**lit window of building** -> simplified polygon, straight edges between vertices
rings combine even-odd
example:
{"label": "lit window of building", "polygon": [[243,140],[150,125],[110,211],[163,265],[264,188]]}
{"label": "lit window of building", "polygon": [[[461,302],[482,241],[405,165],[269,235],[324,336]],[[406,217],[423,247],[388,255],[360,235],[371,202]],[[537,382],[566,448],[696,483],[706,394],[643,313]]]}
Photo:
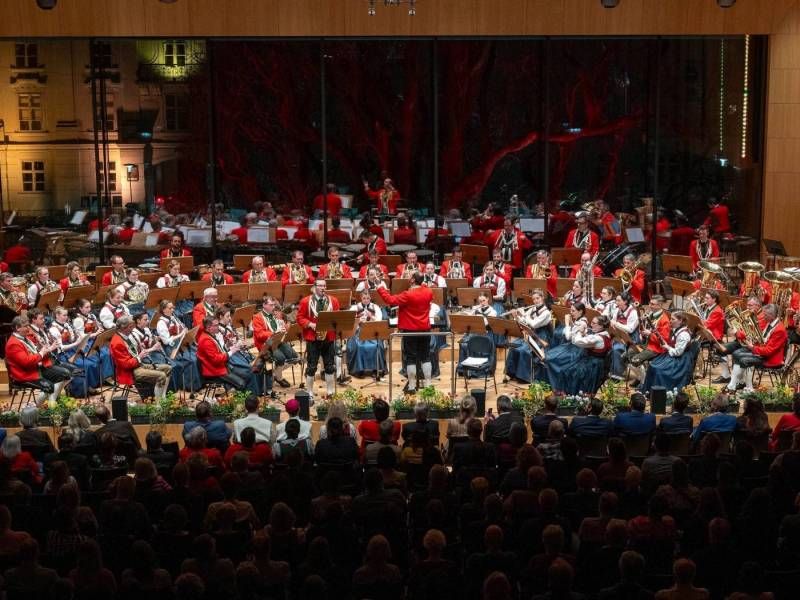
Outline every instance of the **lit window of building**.
{"label": "lit window of building", "polygon": [[20,131],[42,131],[42,115],[41,94],[35,93],[28,93],[26,94],[19,94],[18,98],[19,118]]}
{"label": "lit window of building", "polygon": [[186,45],[185,41],[179,40],[172,40],[165,43],[165,66],[186,66]]}
{"label": "lit window of building", "polygon": [[45,166],[43,161],[22,161],[22,186],[24,192],[41,192],[45,191]]}
{"label": "lit window of building", "polygon": [[[117,191],[117,180],[116,161],[108,161],[108,179],[109,191]],[[105,175],[104,162],[98,162],[97,167],[100,174],[101,178]]]}
{"label": "lit window of building", "polygon": [[24,68],[38,68],[38,44],[34,43],[17,43],[15,46],[15,67],[19,69]]}

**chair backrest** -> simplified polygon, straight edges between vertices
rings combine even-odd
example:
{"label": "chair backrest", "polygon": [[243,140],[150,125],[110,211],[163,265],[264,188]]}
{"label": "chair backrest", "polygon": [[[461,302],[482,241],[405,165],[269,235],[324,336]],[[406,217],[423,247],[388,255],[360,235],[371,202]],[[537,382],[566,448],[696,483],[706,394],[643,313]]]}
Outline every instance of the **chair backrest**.
{"label": "chair backrest", "polygon": [[779,451],[787,450],[791,448],[793,436],[796,430],[789,429],[785,429],[780,431],[778,435],[777,448],[775,448]]}
{"label": "chair backrest", "polygon": [[494,354],[495,351],[494,344],[488,336],[482,335],[471,335],[468,341],[467,350],[467,356],[479,358],[491,358]]}
{"label": "chair backrest", "polygon": [[577,436],[576,440],[578,444],[579,452],[581,456],[605,457],[607,453],[608,436]]}
{"label": "chair backrest", "polygon": [[674,433],[668,434],[670,441],[670,447],[669,451],[671,455],[688,455],[690,452],[690,445],[691,443],[690,432],[685,432],[681,433]]}
{"label": "chair backrest", "polygon": [[649,454],[651,445],[652,435],[648,433],[649,434],[645,434],[623,437],[623,441],[627,450],[628,456],[646,456]]}

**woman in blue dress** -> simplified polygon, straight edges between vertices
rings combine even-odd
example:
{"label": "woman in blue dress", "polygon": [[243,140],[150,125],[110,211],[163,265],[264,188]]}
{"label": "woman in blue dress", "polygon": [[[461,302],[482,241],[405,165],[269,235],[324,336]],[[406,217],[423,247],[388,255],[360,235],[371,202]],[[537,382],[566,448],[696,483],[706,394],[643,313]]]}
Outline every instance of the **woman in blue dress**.
{"label": "woman in blue dress", "polygon": [[[90,337],[84,349],[84,353],[88,353],[95,341],[95,339],[104,329],[102,324],[95,314],[92,313],[92,304],[90,300],[83,298],[76,302],[72,323],[75,332],[80,336],[89,335]],[[101,378],[100,383],[114,376],[114,366],[111,360],[109,348],[107,344],[92,355],[97,356],[99,361]]]}
{"label": "woman in blue dress", "polygon": [[61,340],[62,345],[57,357],[60,362],[65,363],[71,362],[75,354],[80,351],[80,355],[71,363],[81,370],[74,375],[69,384],[70,393],[75,396],[84,397],[96,393],[96,389],[101,386],[102,380],[100,357],[96,353],[89,357],[86,356],[86,347],[81,345],[82,340],[88,333],[79,334],[75,329],[70,321],[67,309],[58,306],[54,311],[54,317],[49,330],[52,337]]}
{"label": "woman in blue dress", "polygon": [[350,310],[355,311],[358,326],[353,336],[349,338],[346,345],[347,351],[347,365],[349,374],[360,377],[374,374],[377,368],[379,376],[386,372],[385,346],[382,340],[361,340],[359,334],[362,324],[372,322],[383,321],[381,307],[372,302],[369,291],[362,291],[360,295],[360,301],[351,306]]}
{"label": "woman in blue dress", "polygon": [[187,329],[183,322],[174,315],[175,306],[172,301],[164,299],[160,303],[158,309],[159,314],[156,324],[156,333],[172,368],[170,390],[182,390],[193,392],[198,390],[203,386],[198,367],[195,344],[186,347],[176,355],[174,359],[170,357],[186,335]]}
{"label": "woman in blue dress", "polygon": [[[547,381],[545,369],[539,357],[534,354],[526,335],[523,340],[518,340],[510,344],[506,357],[505,366],[505,372],[508,377],[527,382],[532,382],[534,372],[536,380]],[[533,339],[537,343],[544,342],[549,345],[552,335],[552,315],[545,302],[545,291],[537,288],[532,291],[533,304],[527,308],[519,309],[515,316],[520,324],[526,328],[533,331],[538,339]]]}
{"label": "woman in blue dress", "polygon": [[[170,261],[168,268],[168,272],[157,280],[156,287],[161,289],[172,287],[178,287],[181,283],[189,282],[189,276],[180,273],[180,262],[176,261]],[[186,299],[177,301],[175,309],[175,316],[183,321],[187,327],[192,327],[192,312],[195,304],[190,300]]]}
{"label": "woman in blue dress", "polygon": [[550,384],[554,392],[571,395],[582,392],[594,394],[602,384],[605,377],[605,359],[611,347],[611,339],[608,331],[609,321],[607,317],[601,315],[593,318],[590,325],[584,315],[585,307],[582,303],[576,303],[571,308],[570,316],[566,319],[565,334],[568,342],[546,352],[545,363]]}
{"label": "woman in blue dress", "polygon": [[[565,294],[561,301],[564,306],[570,307],[577,303],[591,307],[593,303],[587,298],[583,281],[577,278],[573,283],[571,290]],[[566,341],[564,335],[565,327],[563,323],[558,323],[554,329],[551,337],[552,341],[551,346],[556,346]]]}
{"label": "woman in blue dress", "polygon": [[680,390],[691,383],[696,358],[699,346],[691,344],[691,334],[687,326],[687,317],[684,311],[675,311],[670,318],[671,332],[669,340],[661,340],[661,344],[666,351],[650,361],[641,391],[647,393],[653,386],[661,386],[669,390],[674,389]]}

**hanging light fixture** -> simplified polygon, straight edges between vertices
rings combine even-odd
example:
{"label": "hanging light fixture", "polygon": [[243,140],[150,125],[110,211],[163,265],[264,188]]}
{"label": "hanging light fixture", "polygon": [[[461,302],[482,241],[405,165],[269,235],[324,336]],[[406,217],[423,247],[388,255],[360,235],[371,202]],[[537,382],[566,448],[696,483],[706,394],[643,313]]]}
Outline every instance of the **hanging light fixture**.
{"label": "hanging light fixture", "polygon": [[[383,5],[386,7],[399,7],[405,4],[408,5],[408,15],[412,16],[416,15],[416,0],[383,0]],[[376,6],[377,0],[368,0],[368,16],[376,16]]]}

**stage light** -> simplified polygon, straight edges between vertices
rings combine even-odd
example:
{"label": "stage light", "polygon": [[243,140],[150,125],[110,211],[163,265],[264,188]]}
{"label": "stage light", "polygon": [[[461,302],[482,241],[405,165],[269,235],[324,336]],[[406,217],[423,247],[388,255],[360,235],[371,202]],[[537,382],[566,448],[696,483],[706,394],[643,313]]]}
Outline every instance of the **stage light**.
{"label": "stage light", "polygon": [[36,0],[36,3],[39,8],[43,10],[50,10],[54,8],[57,4],[57,0]]}
{"label": "stage light", "polygon": [[736,0],[717,0],[717,3],[720,8],[731,8],[736,2]]}
{"label": "stage light", "polygon": [[601,5],[605,8],[614,8],[618,6],[620,0],[599,0],[601,1]]}
{"label": "stage light", "polygon": [[375,0],[369,0],[368,16],[375,16],[376,12],[375,7]]}
{"label": "stage light", "polygon": [[170,4],[174,3],[178,0],[160,0],[160,2]]}

